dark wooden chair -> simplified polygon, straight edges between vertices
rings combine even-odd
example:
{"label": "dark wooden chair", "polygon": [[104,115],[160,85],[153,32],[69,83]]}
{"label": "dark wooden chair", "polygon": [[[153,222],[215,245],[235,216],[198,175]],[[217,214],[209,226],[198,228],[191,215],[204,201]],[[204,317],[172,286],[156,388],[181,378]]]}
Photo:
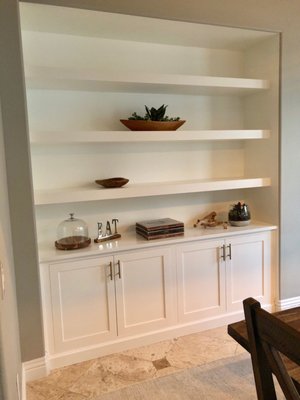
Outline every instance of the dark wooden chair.
{"label": "dark wooden chair", "polygon": [[258,400],[276,400],[277,398],[273,380],[273,374],[275,375],[282,390],[287,400],[300,400],[300,376],[299,372],[300,358],[300,332],[285,323],[274,315],[262,309],[260,303],[252,298],[249,298],[243,301],[248,338],[249,349],[251,356],[253,370]]}

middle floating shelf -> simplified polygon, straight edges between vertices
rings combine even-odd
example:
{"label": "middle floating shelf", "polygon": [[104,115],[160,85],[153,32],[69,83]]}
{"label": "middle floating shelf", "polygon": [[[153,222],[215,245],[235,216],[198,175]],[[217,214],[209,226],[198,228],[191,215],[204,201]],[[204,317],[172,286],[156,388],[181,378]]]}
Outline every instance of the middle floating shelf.
{"label": "middle floating shelf", "polygon": [[145,183],[129,184],[120,188],[107,189],[91,185],[87,187],[83,187],[64,189],[42,190],[36,190],[34,195],[35,199],[35,205],[70,203],[90,201],[95,201],[119,199],[179,194],[238,189],[261,187],[266,187],[271,185],[271,179],[267,177],[262,178],[246,178],[194,180],[182,181]]}

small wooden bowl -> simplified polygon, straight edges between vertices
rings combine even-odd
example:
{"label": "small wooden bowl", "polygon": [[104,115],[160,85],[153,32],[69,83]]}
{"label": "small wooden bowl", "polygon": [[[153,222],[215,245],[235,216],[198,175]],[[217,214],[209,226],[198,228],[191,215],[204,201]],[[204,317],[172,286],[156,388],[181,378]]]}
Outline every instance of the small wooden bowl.
{"label": "small wooden bowl", "polygon": [[121,177],[116,177],[107,179],[99,180],[95,180],[96,183],[106,188],[116,188],[121,187],[128,183],[129,181],[129,179]]}

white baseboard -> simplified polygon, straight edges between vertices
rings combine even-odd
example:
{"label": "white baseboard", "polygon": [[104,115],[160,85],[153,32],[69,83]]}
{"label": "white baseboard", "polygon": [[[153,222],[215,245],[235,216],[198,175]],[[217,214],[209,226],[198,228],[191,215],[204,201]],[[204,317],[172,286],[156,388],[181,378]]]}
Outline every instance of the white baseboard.
{"label": "white baseboard", "polygon": [[95,358],[141,346],[147,345],[164,340],[222,326],[225,326],[230,323],[243,319],[243,314],[240,310],[235,312],[218,316],[204,320],[187,323],[170,327],[164,330],[149,333],[126,338],[119,338],[112,341],[100,343],[94,346],[79,348],[65,352],[53,354],[48,354],[46,356],[23,363],[22,367],[23,369],[22,400],[26,400],[26,383],[41,378],[46,377],[52,369],[63,367]]}
{"label": "white baseboard", "polygon": [[26,400],[26,375],[24,366],[24,362],[22,365],[22,379],[21,394],[21,398],[22,400]]}
{"label": "white baseboard", "polygon": [[281,300],[277,300],[275,306],[276,307],[276,311],[279,311],[295,307],[299,307],[300,305],[300,296],[295,297]]}
{"label": "white baseboard", "polygon": [[48,375],[48,370],[46,356],[40,358],[28,361],[23,363],[23,379],[26,386],[26,382],[28,382],[45,377]]}
{"label": "white baseboard", "polygon": [[[245,318],[242,310],[198,321],[176,325],[163,330],[125,338],[119,338],[115,340],[94,345],[54,354],[51,353],[44,357],[23,363],[24,373],[25,376],[24,383],[37,379],[47,376],[52,369],[58,368],[80,362],[133,348],[146,345],[157,342],[206,330],[228,325],[228,324]],[[263,307],[271,311],[272,305],[268,304]],[[25,396],[22,400],[26,400]],[[300,298],[297,300],[300,302]]]}
{"label": "white baseboard", "polygon": [[114,353],[123,351],[141,346],[149,345],[158,342],[171,339],[175,337],[182,336],[206,330],[228,325],[230,323],[243,319],[243,311],[235,311],[235,312],[218,316],[204,320],[187,323],[170,327],[163,330],[156,331],[149,333],[124,338],[120,338],[110,341],[100,343],[96,345],[79,348],[63,352],[53,354],[49,353],[47,360],[47,364],[49,371],[58,368],[81,362],[95,358],[102,357]]}

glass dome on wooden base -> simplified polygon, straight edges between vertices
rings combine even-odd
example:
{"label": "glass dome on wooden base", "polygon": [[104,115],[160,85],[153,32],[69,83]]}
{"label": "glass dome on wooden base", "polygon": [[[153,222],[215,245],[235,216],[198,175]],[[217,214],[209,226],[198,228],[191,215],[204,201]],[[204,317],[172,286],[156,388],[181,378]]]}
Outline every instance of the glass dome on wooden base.
{"label": "glass dome on wooden base", "polygon": [[73,213],[70,213],[70,218],[61,222],[58,226],[57,231],[57,239],[55,242],[55,248],[62,250],[73,250],[87,247],[91,243],[91,239],[89,237],[87,224],[83,220],[75,218]]}

